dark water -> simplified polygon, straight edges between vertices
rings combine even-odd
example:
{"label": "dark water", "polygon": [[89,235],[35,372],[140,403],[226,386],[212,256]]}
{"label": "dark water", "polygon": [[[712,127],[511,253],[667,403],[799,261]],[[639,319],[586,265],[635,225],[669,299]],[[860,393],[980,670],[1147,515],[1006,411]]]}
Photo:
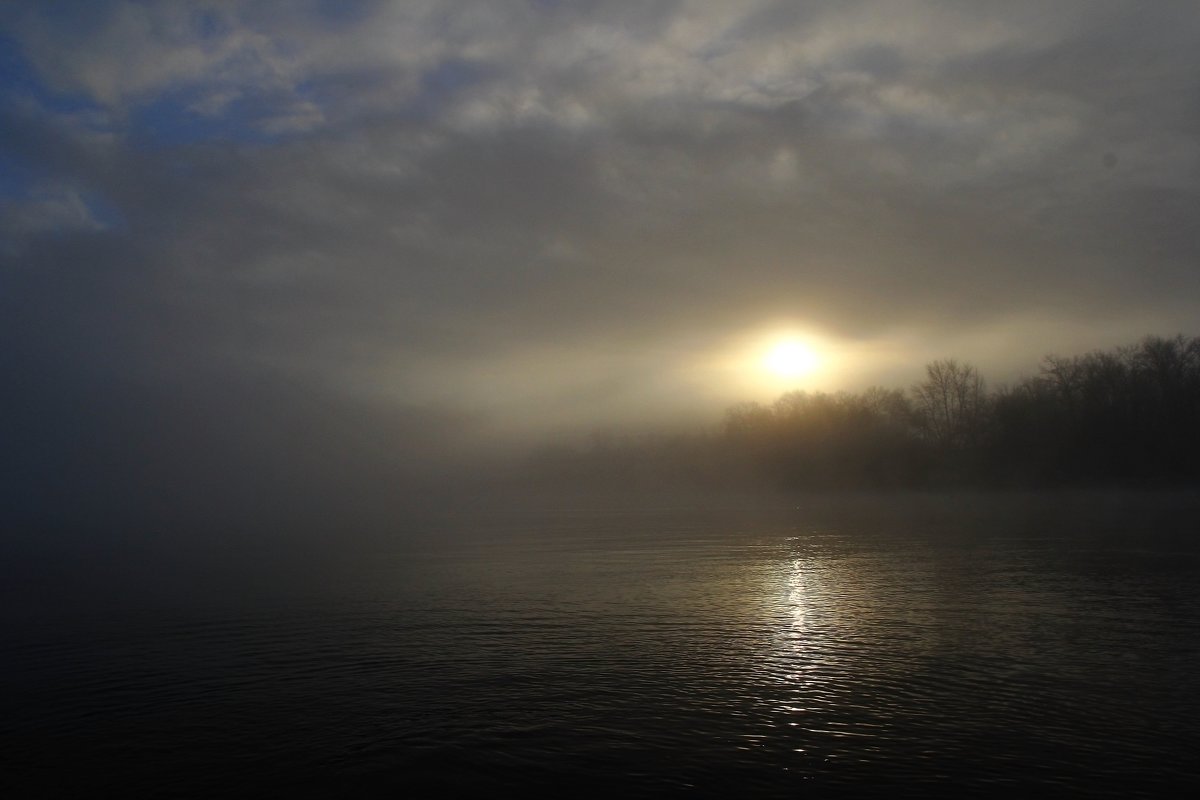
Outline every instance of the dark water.
{"label": "dark water", "polygon": [[24,555],[5,592],[1,782],[23,795],[212,794],[235,789],[263,792],[510,793],[548,787],[579,793],[794,796],[813,787],[927,795],[1038,787],[1106,795],[1155,794],[1200,782],[1200,539],[1194,498],[856,498],[761,503],[589,506],[434,517],[372,544],[284,557],[278,546],[205,548],[171,558],[127,547],[116,559]]}

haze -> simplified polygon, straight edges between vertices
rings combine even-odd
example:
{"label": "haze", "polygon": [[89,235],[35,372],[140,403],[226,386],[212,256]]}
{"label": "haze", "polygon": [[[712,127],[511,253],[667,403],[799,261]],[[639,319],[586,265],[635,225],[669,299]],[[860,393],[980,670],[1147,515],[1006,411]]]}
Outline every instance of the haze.
{"label": "haze", "polygon": [[[1197,315],[1200,11],[1191,3],[1014,2],[983,7],[932,2],[546,3],[9,3],[1,10],[0,323],[5,384],[6,485],[23,507],[40,509],[93,494],[114,505],[113,485],[144,498],[146,482],[254,494],[265,474],[290,486],[387,484],[398,473],[430,474],[449,455],[477,459],[484,448],[577,435],[596,428],[709,424],[732,402],[769,401],[788,389],[851,390],[912,384],[928,360],[949,355],[976,364],[991,383],[1020,379],[1047,353],[1110,347],[1149,333],[1192,332]],[[795,339],[812,353],[813,368],[765,369],[770,347]],[[149,492],[168,509],[179,499]]]}
{"label": "haze", "polygon": [[0,9],[0,797],[705,797],[890,796],[1185,796],[1200,783],[1200,536],[1200,4],[1192,0],[744,0],[6,0]]}

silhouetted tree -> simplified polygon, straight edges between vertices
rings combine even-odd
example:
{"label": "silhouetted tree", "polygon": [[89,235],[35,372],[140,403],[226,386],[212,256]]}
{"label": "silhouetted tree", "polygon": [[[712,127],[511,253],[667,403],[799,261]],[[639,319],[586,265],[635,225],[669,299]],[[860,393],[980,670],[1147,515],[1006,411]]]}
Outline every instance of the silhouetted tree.
{"label": "silhouetted tree", "polygon": [[717,433],[675,437],[611,437],[598,439],[582,450],[561,450],[542,457],[543,474],[567,475],[596,484],[658,484],[666,476],[708,486],[741,481],[792,488],[905,487],[954,484],[1036,486],[1167,483],[1200,480],[1200,339],[1148,337],[1136,345],[1070,357],[1046,356],[1038,374],[988,394],[976,367],[949,358],[927,364],[925,379],[906,392],[875,387],[860,393],[787,392],[771,404],[745,403],[729,408]]}
{"label": "silhouetted tree", "polygon": [[984,383],[975,367],[950,359],[942,359],[926,364],[926,379],[912,389],[921,426],[933,442],[945,448],[962,448],[975,444],[981,432],[985,405]]}

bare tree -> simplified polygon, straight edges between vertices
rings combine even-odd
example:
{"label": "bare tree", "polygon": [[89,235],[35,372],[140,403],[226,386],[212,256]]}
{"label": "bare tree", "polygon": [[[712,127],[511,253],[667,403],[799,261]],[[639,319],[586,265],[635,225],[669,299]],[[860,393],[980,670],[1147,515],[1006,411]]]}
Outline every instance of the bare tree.
{"label": "bare tree", "polygon": [[926,364],[926,379],[912,388],[918,414],[925,430],[932,440],[946,447],[963,447],[976,441],[982,425],[985,401],[984,382],[975,367],[952,359],[942,359]]}

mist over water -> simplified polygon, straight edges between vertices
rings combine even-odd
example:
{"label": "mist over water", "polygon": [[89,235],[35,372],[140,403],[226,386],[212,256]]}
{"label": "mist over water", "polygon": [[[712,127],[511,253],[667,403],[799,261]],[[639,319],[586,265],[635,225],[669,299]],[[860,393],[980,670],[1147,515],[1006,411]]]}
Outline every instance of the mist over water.
{"label": "mist over water", "polygon": [[77,561],[52,576],[58,604],[39,603],[31,568],[23,585],[6,584],[3,737],[10,764],[3,781],[25,793],[62,791],[202,794],[231,788],[322,793],[352,789],[486,791],[551,787],[578,792],[793,795],[809,786],[867,789],[901,786],[913,794],[1037,786],[1112,796],[1146,795],[1200,779],[1191,757],[1197,743],[1200,549],[1194,538],[1194,495],[890,495],[634,499],[447,508],[399,525],[387,541],[342,530],[336,543],[293,552],[268,538],[176,554],[123,552],[116,561]]}
{"label": "mist over water", "polygon": [[1030,787],[1087,795],[1146,795],[1196,783],[1200,412],[1198,111],[1200,4],[1126,1],[976,4],[931,1],[559,2],[173,2],[5,0],[0,18],[0,796],[478,794],[795,796],[811,789],[959,794]]}
{"label": "mist over water", "polygon": [[[22,795],[390,792],[425,786],[469,794],[550,788],[568,794],[793,796],[805,787],[927,795],[1030,787],[1126,797],[1194,783],[1200,630],[1200,501],[1193,490],[1014,492],[996,486],[1127,479],[1165,486],[1193,481],[1199,341],[1179,338],[1057,362],[1071,381],[1035,378],[1010,393],[987,395],[973,368],[942,361],[948,385],[965,385],[968,402],[938,417],[900,391],[785,395],[775,406],[735,408],[723,430],[611,440],[534,452],[533,441],[490,438],[472,417],[446,408],[399,408],[261,372],[195,368],[175,382],[34,373],[0,421],[7,442],[0,595],[3,788]],[[900,490],[979,483],[992,491]],[[89,388],[102,389],[78,412],[72,402]]]}

